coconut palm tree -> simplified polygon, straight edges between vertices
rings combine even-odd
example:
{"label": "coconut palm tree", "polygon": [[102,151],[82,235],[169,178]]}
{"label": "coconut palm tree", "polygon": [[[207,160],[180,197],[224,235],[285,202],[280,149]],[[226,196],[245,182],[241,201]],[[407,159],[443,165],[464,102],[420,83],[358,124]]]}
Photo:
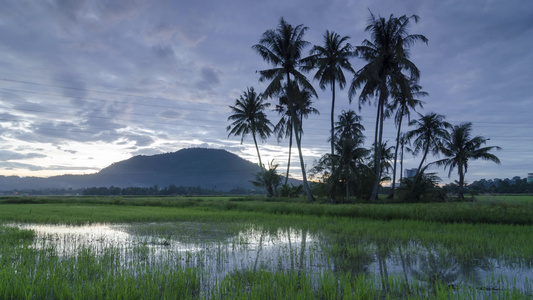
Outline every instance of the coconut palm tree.
{"label": "coconut palm tree", "polygon": [[[306,69],[318,68],[314,78],[315,80],[319,80],[319,87],[324,91],[329,84],[332,93],[331,116],[331,135],[330,139],[331,149],[331,155],[334,156],[335,134],[334,130],[335,108],[335,92],[337,83],[342,91],[346,84],[346,79],[344,75],[343,70],[353,73],[355,73],[348,59],[353,56],[353,46],[346,42],[349,38],[348,36],[341,37],[338,33],[326,31],[324,38],[324,42],[323,46],[314,46],[310,52],[310,57],[306,60],[307,64]],[[331,173],[334,174],[334,164],[331,167]]]}
{"label": "coconut palm tree", "polygon": [[362,87],[359,97],[359,105],[370,101],[372,97],[377,97],[377,111],[374,143],[375,151],[374,163],[376,176],[370,200],[376,200],[381,170],[379,147],[382,141],[384,121],[389,94],[399,86],[405,85],[406,77],[402,72],[407,72],[410,78],[416,81],[419,77],[419,71],[415,64],[409,60],[409,49],[415,42],[420,41],[427,43],[427,38],[419,34],[408,34],[408,27],[411,20],[418,22],[419,17],[415,15],[408,17],[404,15],[400,17],[395,17],[391,14],[389,19],[374,16],[374,14],[370,13],[369,25],[364,29],[371,34],[371,40],[365,39],[361,46],[356,47],[356,55],[368,62],[368,63],[355,74],[349,89],[349,96],[350,102],[358,89]]}
{"label": "coconut palm tree", "polygon": [[441,149],[440,145],[443,140],[449,139],[449,134],[446,129],[453,127],[448,122],[444,121],[445,116],[435,113],[431,113],[424,115],[418,113],[420,118],[416,120],[412,120],[409,124],[409,126],[416,126],[416,128],[406,133],[406,138],[409,140],[415,138],[413,142],[413,152],[415,155],[422,151],[423,151],[423,157],[417,169],[417,171],[413,181],[413,187],[415,186],[421,170],[429,152],[431,151],[434,155],[437,155]]}
{"label": "coconut palm tree", "polygon": [[[289,157],[288,159],[286,176],[284,185],[287,185],[289,176],[291,157],[293,136],[293,132],[303,133],[302,123],[304,118],[307,119],[310,114],[319,114],[319,111],[311,106],[313,96],[312,92],[306,90],[302,90],[292,82],[292,89],[295,90],[291,92],[285,84],[283,95],[280,98],[275,110],[282,116],[280,120],[274,128],[274,132],[277,133],[278,141],[284,137],[289,137]],[[293,98],[295,103],[296,114],[299,121],[299,128],[293,126],[291,119],[290,111],[288,107],[289,97],[290,92],[295,94]]]}
{"label": "coconut palm tree", "polygon": [[389,172],[392,168],[391,162],[393,158],[393,156],[392,152],[394,148],[394,146],[388,146],[387,143],[389,141],[386,141],[381,144],[379,148],[380,154],[380,163],[381,169],[380,173],[382,176],[381,181],[388,180],[391,178],[387,176]]}
{"label": "coconut palm tree", "polygon": [[364,137],[363,132],[365,130],[364,126],[360,123],[362,119],[362,117],[356,114],[356,112],[352,110],[344,111],[339,115],[339,121],[335,123],[336,125],[334,129],[337,139],[342,140],[350,139],[354,139],[360,137]]}
{"label": "coconut palm tree", "polygon": [[[395,151],[394,157],[393,174],[391,192],[389,196],[390,199],[394,198],[397,168],[397,158],[400,145],[400,139],[402,122],[405,116],[407,116],[410,123],[410,111],[415,110],[417,106],[423,107],[423,101],[414,98],[417,97],[426,96],[429,94],[421,90],[421,86],[417,84],[417,82],[413,80],[408,80],[408,86],[400,86],[400,90],[393,91],[392,96],[394,100],[390,104],[388,109],[391,111],[396,111],[395,118],[395,122],[397,126],[397,131]],[[404,89],[408,87],[408,90]]]}
{"label": "coconut palm tree", "polygon": [[498,157],[490,153],[489,152],[495,149],[500,150],[501,148],[497,146],[482,147],[489,139],[479,136],[471,138],[472,124],[470,121],[453,127],[450,134],[443,140],[440,146],[440,150],[446,158],[436,161],[435,164],[449,169],[448,177],[450,177],[453,170],[457,168],[459,179],[459,199],[464,200],[463,188],[465,175],[468,169],[468,161],[471,160],[481,159],[494,162],[500,164]]}
{"label": "coconut palm tree", "polygon": [[[311,43],[304,40],[303,37],[308,28],[302,25],[294,27],[281,18],[277,29],[271,29],[264,32],[258,44],[251,46],[263,59],[275,68],[260,71],[260,81],[271,81],[264,92],[264,95],[270,97],[281,94],[283,90],[283,81],[286,80],[286,86],[290,88],[293,82],[304,90],[308,90],[315,96],[317,96],[316,92],[308,80],[301,72],[303,64],[302,59],[302,50]],[[307,181],[305,166],[301,150],[301,141],[299,135],[295,135],[300,158],[300,162],[302,173],[304,188],[307,194],[309,201],[314,201],[312,194]],[[298,121],[297,111],[294,98],[295,94],[288,91],[288,107],[292,124],[296,128]]]}
{"label": "coconut palm tree", "polygon": [[335,148],[335,154],[332,156],[333,160],[331,164],[336,166],[335,171],[332,175],[335,182],[344,182],[346,191],[346,199],[350,197],[354,188],[350,186],[357,181],[358,171],[369,151],[362,147],[364,139],[364,133],[363,135],[364,126],[360,123],[361,119],[352,109],[347,111],[343,111],[339,117],[339,121],[335,123],[335,133],[336,137]]}
{"label": "coconut palm tree", "polygon": [[400,177],[399,181],[401,184],[403,177],[403,166],[404,150],[407,150],[407,152],[410,152],[411,149],[408,147],[406,149],[405,145],[408,144],[409,146],[409,142],[406,137],[406,133],[401,133],[400,136],[399,140],[400,142],[400,173]]}
{"label": "coconut palm tree", "polygon": [[257,94],[252,86],[237,99],[234,106],[230,106],[233,114],[228,117],[228,121],[234,121],[225,129],[229,132],[228,137],[232,135],[237,136],[241,136],[241,144],[242,144],[245,136],[251,133],[256,149],[259,161],[259,164],[263,170],[264,166],[262,163],[256,136],[257,134],[263,142],[269,137],[272,132],[271,128],[273,125],[268,119],[264,111],[264,110],[270,106],[270,103],[265,103],[262,94]]}

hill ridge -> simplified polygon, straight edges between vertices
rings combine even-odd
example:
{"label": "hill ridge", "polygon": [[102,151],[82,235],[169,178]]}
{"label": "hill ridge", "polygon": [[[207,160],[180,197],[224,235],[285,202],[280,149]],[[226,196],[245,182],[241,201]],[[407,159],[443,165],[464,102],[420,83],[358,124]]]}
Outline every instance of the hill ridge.
{"label": "hill ridge", "polygon": [[138,155],[131,158],[113,163],[94,174],[82,175],[61,175],[48,178],[28,177],[23,178],[0,176],[0,190],[27,189],[45,189],[70,188],[107,187],[111,186],[120,187],[150,187],[156,185],[163,187],[170,185],[209,188],[213,188],[222,191],[238,188],[249,189],[253,187],[250,181],[254,178],[253,174],[261,171],[259,166],[238,156],[224,149],[200,148],[185,148],[177,151],[152,155]]}

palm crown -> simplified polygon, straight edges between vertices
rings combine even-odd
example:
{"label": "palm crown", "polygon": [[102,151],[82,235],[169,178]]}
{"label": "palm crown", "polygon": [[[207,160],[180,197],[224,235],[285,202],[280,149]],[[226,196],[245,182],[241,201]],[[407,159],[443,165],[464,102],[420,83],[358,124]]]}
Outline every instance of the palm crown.
{"label": "palm crown", "polygon": [[282,81],[286,78],[289,83],[291,74],[295,81],[306,89],[313,92],[316,97],[316,92],[305,76],[299,71],[303,68],[302,63],[302,50],[311,44],[303,39],[303,37],[308,28],[300,24],[294,27],[281,18],[280,23],[277,29],[271,29],[264,32],[258,44],[252,46],[265,61],[276,68],[258,71],[261,76],[259,80],[262,82],[266,80],[271,82],[265,90],[264,94],[269,97],[282,92]]}
{"label": "palm crown", "polygon": [[457,167],[459,178],[459,197],[464,198],[463,194],[464,176],[468,170],[468,161],[471,160],[481,159],[494,162],[500,165],[500,160],[493,154],[488,152],[494,149],[498,150],[502,149],[497,146],[481,147],[489,140],[481,136],[476,136],[471,138],[472,122],[467,122],[453,127],[451,133],[442,142],[439,146],[442,153],[446,158],[435,162],[436,165],[444,166],[445,170],[447,167],[449,170],[448,176],[450,177],[453,170]]}
{"label": "palm crown", "polygon": [[228,121],[233,121],[225,130],[229,131],[228,137],[232,135],[241,136],[241,145],[247,133],[252,135],[257,152],[260,166],[263,167],[257,144],[256,135],[258,135],[263,142],[269,137],[272,132],[271,128],[273,125],[268,119],[264,111],[271,104],[264,102],[263,94],[257,94],[253,87],[249,87],[236,101],[234,106],[230,106],[233,114],[228,117]]}

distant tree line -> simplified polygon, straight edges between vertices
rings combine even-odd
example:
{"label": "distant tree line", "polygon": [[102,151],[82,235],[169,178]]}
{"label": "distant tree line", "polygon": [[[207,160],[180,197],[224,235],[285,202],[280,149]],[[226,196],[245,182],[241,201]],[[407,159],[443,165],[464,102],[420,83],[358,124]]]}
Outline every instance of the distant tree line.
{"label": "distant tree line", "polygon": [[191,187],[179,186],[172,184],[163,188],[159,188],[157,184],[151,187],[127,187],[123,188],[111,186],[112,187],[95,187],[87,188],[82,191],[82,195],[153,195],[157,196],[180,195],[209,195],[232,194],[248,194],[254,192],[241,188],[235,188],[228,191],[221,191],[214,188]]}
{"label": "distant tree line", "polygon": [[[493,179],[483,179],[474,181],[469,185],[467,189],[468,193],[473,194],[493,193],[502,194],[512,194],[533,193],[533,182],[528,184],[527,178],[523,178],[516,176],[511,179],[506,178],[504,179],[497,178]],[[455,184],[449,184],[450,188],[454,188]]]}
{"label": "distant tree line", "polygon": [[84,189],[75,189],[69,188],[67,189],[63,188],[59,189],[55,188],[51,188],[47,189],[17,189],[0,191],[0,195],[78,195],[82,194],[83,190]]}

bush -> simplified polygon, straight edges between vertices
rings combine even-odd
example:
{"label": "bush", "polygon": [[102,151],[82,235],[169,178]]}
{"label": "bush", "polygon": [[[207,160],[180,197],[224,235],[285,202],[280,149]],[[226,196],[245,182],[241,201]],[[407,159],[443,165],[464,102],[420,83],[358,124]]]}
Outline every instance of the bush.
{"label": "bush", "polygon": [[418,202],[445,202],[448,198],[446,191],[438,187],[437,184],[441,179],[434,173],[424,173],[422,172],[415,183],[414,178],[402,178],[401,185],[398,190],[398,194],[400,201],[405,203]]}

